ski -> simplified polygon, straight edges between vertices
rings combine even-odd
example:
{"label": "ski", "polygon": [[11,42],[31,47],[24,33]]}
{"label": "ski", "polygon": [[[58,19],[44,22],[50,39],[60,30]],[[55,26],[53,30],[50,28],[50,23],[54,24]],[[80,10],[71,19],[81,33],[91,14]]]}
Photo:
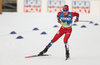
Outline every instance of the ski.
{"label": "ski", "polygon": [[30,58],[35,57],[46,56],[51,56],[47,54],[43,54],[45,55],[39,55],[41,56],[37,55],[27,56],[24,58]]}

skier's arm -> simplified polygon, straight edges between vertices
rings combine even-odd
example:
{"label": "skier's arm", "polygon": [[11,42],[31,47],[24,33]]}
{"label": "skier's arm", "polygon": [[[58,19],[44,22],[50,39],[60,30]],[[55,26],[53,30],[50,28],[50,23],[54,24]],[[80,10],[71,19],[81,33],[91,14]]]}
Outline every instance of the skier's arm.
{"label": "skier's arm", "polygon": [[78,22],[79,18],[79,13],[74,12],[73,11],[71,15],[74,16],[72,17],[76,16],[76,18],[74,22]]}
{"label": "skier's arm", "polygon": [[57,16],[58,22],[59,23],[61,23],[60,18],[60,13],[62,12],[58,12]]}

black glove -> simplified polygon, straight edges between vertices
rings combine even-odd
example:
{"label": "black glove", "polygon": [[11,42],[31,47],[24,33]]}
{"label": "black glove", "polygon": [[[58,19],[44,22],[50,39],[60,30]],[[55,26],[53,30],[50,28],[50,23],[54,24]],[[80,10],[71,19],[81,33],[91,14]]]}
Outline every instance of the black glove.
{"label": "black glove", "polygon": [[79,20],[79,16],[77,16],[74,22],[78,22]]}
{"label": "black glove", "polygon": [[74,22],[78,22],[78,20],[76,18]]}

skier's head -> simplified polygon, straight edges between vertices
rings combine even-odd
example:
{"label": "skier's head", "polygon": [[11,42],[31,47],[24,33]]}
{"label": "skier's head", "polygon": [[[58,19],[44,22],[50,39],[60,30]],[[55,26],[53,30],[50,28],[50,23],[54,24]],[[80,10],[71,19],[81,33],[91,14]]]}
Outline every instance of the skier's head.
{"label": "skier's head", "polygon": [[63,14],[66,15],[68,14],[69,10],[69,6],[68,5],[64,5],[63,10]]}

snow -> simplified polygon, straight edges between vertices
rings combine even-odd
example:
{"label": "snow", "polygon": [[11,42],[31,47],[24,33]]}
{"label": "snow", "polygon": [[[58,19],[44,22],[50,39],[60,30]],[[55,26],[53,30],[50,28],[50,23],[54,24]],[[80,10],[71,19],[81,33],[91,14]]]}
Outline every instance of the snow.
{"label": "snow", "polygon": [[[73,26],[73,30],[70,39],[69,37],[70,54],[70,58],[69,60],[65,60],[65,49],[63,41],[64,34],[57,42],[56,41],[53,45],[49,50],[47,53],[47,54],[51,54],[51,56],[41,57],[34,58],[30,58],[26,59],[25,56],[27,56],[37,54],[45,48],[45,47],[51,40],[56,33],[58,31],[61,25],[58,23],[57,22],[56,13],[27,13],[23,14],[19,13],[2,13],[4,14],[0,15],[0,65],[48,65],[46,64],[51,65],[100,65],[100,45],[100,14],[96,15],[90,14],[85,15],[81,14],[80,16],[80,20],[93,20],[94,22],[93,24],[89,24],[89,22],[79,22],[78,21],[77,26]],[[19,36],[21,36],[25,39],[15,39]],[[42,33],[44,31],[48,34],[44,35],[41,35],[41,31]],[[32,30],[36,27],[40,30],[34,31]],[[81,28],[82,25],[86,25],[87,28]],[[18,34],[9,34],[13,31],[14,31]],[[53,28],[54,25],[58,25],[59,27],[57,28]],[[98,26],[94,26],[95,23],[98,23],[99,25]]]}

